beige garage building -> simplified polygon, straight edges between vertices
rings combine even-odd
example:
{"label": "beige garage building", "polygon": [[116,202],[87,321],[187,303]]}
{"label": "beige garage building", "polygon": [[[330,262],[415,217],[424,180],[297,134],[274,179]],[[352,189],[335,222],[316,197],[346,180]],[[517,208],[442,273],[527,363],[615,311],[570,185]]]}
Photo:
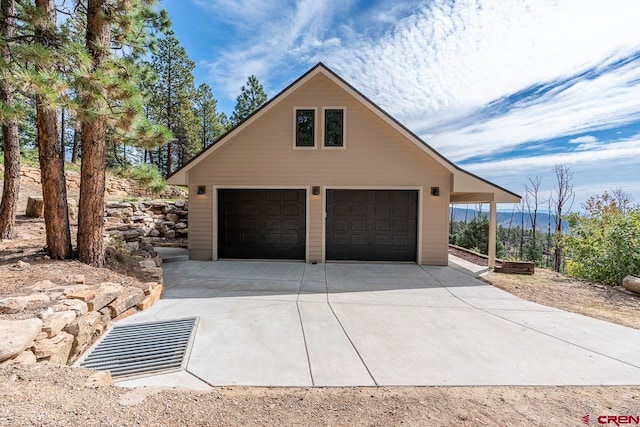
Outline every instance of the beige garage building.
{"label": "beige garage building", "polygon": [[490,258],[495,259],[496,203],[519,203],[520,196],[458,168],[324,65],[319,63],[169,178],[169,184],[189,186],[189,258],[200,260],[235,259],[294,259],[316,262],[339,260],[375,261],[412,261],[422,264],[447,265],[449,205],[453,203],[486,203],[490,205]]}

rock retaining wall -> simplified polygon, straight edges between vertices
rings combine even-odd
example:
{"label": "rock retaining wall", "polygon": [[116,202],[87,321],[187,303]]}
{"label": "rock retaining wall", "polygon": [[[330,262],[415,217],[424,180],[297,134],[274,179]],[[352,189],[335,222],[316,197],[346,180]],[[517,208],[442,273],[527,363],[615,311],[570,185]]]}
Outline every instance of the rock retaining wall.
{"label": "rock retaining wall", "polygon": [[186,242],[188,235],[188,205],[183,199],[172,202],[160,200],[146,202],[127,202],[107,203],[105,211],[105,238],[113,251],[118,244],[124,244],[132,255],[147,257],[156,257],[152,245],[161,245],[170,242]]}
{"label": "rock retaining wall", "polygon": [[139,286],[124,286],[120,284],[106,282],[94,284],[86,284],[84,275],[72,275],[67,277],[64,283],[54,283],[48,280],[39,281],[26,290],[32,293],[28,295],[0,299],[0,366],[12,363],[27,363],[46,362],[60,364],[72,364],[113,322],[150,307],[160,298],[163,290],[161,270],[154,261],[154,267],[160,270],[159,281],[143,283]]}

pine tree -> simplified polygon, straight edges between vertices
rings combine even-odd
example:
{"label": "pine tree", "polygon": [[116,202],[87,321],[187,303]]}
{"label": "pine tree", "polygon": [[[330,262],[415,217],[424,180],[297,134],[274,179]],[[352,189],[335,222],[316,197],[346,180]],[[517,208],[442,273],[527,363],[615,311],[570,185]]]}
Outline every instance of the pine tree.
{"label": "pine tree", "polygon": [[153,56],[151,65],[157,76],[157,80],[152,86],[148,112],[151,119],[165,126],[174,135],[174,139],[166,144],[164,150],[158,152],[155,160],[160,169],[167,175],[172,173],[176,164],[180,165],[185,163],[199,148],[198,133],[198,120],[195,114],[192,100],[195,96],[195,91],[192,72],[195,65],[188,57],[185,50],[172,32],[167,32],[166,37],[158,41],[158,52]]}
{"label": "pine tree", "polygon": [[61,57],[58,51],[62,43],[56,28],[56,9],[54,0],[36,0],[36,6],[34,24],[35,36],[34,51],[36,59],[35,64],[35,78],[40,81],[41,85],[35,96],[37,116],[38,147],[43,197],[47,247],[49,256],[54,259],[64,259],[72,257],[72,250],[69,221],[64,170],[64,155],[58,140],[57,111],[54,102],[57,97],[56,88],[60,87],[61,78],[58,70],[52,69]]}
{"label": "pine tree", "polygon": [[11,66],[11,57],[8,44],[15,32],[16,13],[14,0],[1,0],[0,17],[0,36],[2,40],[0,47],[0,69],[2,70],[0,88],[0,118],[2,122],[2,139],[4,155],[4,176],[2,198],[0,205],[0,239],[10,239],[14,237],[15,220],[20,186],[20,149],[18,131],[18,121],[14,109],[14,90],[11,86],[7,75]]}
{"label": "pine tree", "polygon": [[243,121],[264,104],[267,100],[267,96],[262,85],[254,75],[252,75],[247,79],[246,86],[241,86],[241,93],[236,99],[236,105],[233,113],[231,117],[231,122],[233,126],[235,126]]}
{"label": "pine tree", "polygon": [[211,145],[217,138],[225,132],[225,128],[220,119],[226,120],[226,115],[223,119],[223,113],[217,113],[217,102],[213,95],[211,88],[206,84],[201,84],[196,91],[195,104],[198,117],[200,124],[200,141],[202,145],[202,150]]}
{"label": "pine tree", "polygon": [[[164,13],[157,13],[151,8],[153,1],[139,0],[115,3],[109,0],[88,0],[86,20],[86,50],[89,57],[88,66],[80,71],[77,82],[78,99],[80,104],[79,113],[82,151],[80,196],[78,226],[78,254],[80,261],[99,267],[104,265],[103,225],[107,134],[125,136],[148,130],[142,111],[143,98],[140,92],[139,84],[144,70],[140,66],[138,58],[146,52],[153,39],[153,34],[147,26],[162,27],[169,24]],[[123,55],[116,55],[111,51],[113,47],[130,53]]]}

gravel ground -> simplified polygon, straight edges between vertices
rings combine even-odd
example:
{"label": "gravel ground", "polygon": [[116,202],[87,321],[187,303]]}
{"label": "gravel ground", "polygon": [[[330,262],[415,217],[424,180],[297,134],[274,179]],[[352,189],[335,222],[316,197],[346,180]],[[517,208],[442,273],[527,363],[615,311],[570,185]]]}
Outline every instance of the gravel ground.
{"label": "gravel ground", "polygon": [[110,385],[86,384],[93,372],[87,370],[49,365],[13,366],[0,369],[0,426],[206,426],[247,425],[251,426],[282,425],[342,426],[363,425],[379,426],[398,425],[512,426],[527,425],[580,425],[583,415],[640,415],[640,390],[636,387],[504,387],[346,388],[267,388],[227,387],[201,392],[156,388],[125,389]]}
{"label": "gravel ground", "polygon": [[512,275],[492,272],[482,276],[482,279],[495,286],[521,298],[544,305],[580,314],[633,328],[640,329],[640,295],[634,294],[621,287],[613,287],[591,283],[575,279],[546,269],[536,268],[535,275]]}

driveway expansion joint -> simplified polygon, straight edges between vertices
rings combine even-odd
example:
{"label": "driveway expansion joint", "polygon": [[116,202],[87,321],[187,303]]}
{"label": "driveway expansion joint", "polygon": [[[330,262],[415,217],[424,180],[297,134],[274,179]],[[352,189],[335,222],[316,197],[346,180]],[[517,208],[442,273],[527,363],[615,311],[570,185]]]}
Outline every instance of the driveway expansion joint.
{"label": "driveway expansion joint", "polygon": [[[620,359],[589,348],[584,346],[550,334],[532,327],[526,324],[509,319],[499,315],[498,314],[470,303],[461,298],[453,292],[430,273],[420,264],[420,268],[428,274],[438,283],[449,292],[452,296],[471,307],[489,315],[519,326],[548,337],[581,349],[624,364],[640,370],[640,366],[634,364]],[[529,310],[519,310],[525,312],[542,312],[553,313],[553,311]]]}

